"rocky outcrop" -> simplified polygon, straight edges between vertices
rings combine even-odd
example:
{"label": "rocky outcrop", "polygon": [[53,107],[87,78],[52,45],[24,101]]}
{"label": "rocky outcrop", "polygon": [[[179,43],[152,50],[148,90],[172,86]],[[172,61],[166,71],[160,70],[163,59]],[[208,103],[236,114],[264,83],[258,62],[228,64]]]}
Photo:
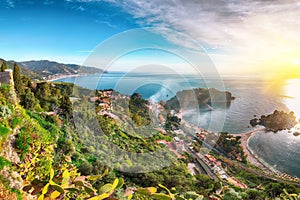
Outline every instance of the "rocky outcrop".
{"label": "rocky outcrop", "polygon": [[20,174],[16,172],[11,170],[10,168],[5,166],[0,172],[0,176],[1,175],[6,178],[9,182],[9,184],[10,188],[14,188],[19,190],[21,189],[23,185],[23,181]]}
{"label": "rocky outcrop", "polygon": [[282,130],[288,129],[288,130],[292,128],[297,124],[296,117],[295,117],[293,112],[287,113],[280,111],[275,110],[272,114],[266,116],[264,115],[261,116],[260,119],[256,118],[250,120],[250,124],[253,126],[260,125],[265,127],[267,129],[265,130],[276,132]]}
{"label": "rocky outcrop", "polygon": [[5,143],[7,144],[4,144],[5,148],[5,151],[2,151],[0,154],[0,156],[2,156],[11,162],[15,164],[16,164],[20,163],[20,159],[14,147],[15,137],[14,135],[10,135],[9,134],[8,139]]}

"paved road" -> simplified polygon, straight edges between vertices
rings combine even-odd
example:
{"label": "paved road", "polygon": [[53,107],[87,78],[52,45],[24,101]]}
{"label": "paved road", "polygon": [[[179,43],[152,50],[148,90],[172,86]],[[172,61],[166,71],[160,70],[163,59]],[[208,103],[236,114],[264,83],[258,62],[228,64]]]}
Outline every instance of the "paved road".
{"label": "paved road", "polygon": [[[233,164],[248,172],[274,181],[291,184],[296,186],[299,187],[300,187],[300,182],[295,182],[278,178],[266,173],[250,168],[243,164],[239,162],[231,160],[232,159],[227,158],[226,154],[215,148],[209,144],[199,138],[198,138],[189,130],[182,130],[196,140],[203,143],[204,144],[210,149],[212,150],[219,155],[223,156],[223,160],[225,160],[225,162]],[[206,163],[200,158],[199,157],[199,161],[202,161],[205,165]],[[191,128],[188,125],[187,127],[183,127],[189,129]]]}
{"label": "paved road", "polygon": [[199,165],[203,168],[208,176],[216,180],[217,181],[219,181],[219,178],[218,177],[211,169],[203,160],[203,157],[205,156],[201,155],[203,156],[202,158],[194,152],[190,150],[190,149],[185,143],[184,146],[185,144],[185,149],[187,150],[189,154],[193,156],[197,161]]}

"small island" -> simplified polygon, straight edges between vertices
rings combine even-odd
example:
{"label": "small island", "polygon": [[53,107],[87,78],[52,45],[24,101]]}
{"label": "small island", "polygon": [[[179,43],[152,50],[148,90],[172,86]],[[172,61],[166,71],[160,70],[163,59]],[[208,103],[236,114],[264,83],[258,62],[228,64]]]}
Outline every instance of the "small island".
{"label": "small island", "polygon": [[256,118],[250,120],[250,123],[253,127],[257,125],[260,125],[265,127],[267,131],[271,131],[275,132],[283,130],[289,130],[294,127],[297,123],[296,117],[294,116],[294,112],[287,113],[283,111],[281,111],[275,110],[273,113],[266,116],[264,115],[261,116],[260,119]]}
{"label": "small island", "polygon": [[198,105],[200,109],[209,110],[207,111],[211,110],[215,107],[213,106],[224,107],[229,106],[232,100],[235,99],[230,92],[226,91],[220,91],[214,88],[208,88],[210,89],[202,88],[195,88],[193,89],[180,91],[176,93],[176,96],[175,96],[166,102],[166,105],[168,109],[173,110],[171,109],[188,108],[192,108]]}

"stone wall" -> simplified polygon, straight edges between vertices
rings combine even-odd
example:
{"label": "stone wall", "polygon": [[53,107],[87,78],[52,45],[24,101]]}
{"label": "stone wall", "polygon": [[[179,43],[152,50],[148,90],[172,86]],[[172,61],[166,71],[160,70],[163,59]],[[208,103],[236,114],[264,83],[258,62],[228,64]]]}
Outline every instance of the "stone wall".
{"label": "stone wall", "polygon": [[0,72],[0,85],[3,84],[9,84],[13,86],[14,85],[13,80],[13,75],[12,70],[9,69],[4,72]]}

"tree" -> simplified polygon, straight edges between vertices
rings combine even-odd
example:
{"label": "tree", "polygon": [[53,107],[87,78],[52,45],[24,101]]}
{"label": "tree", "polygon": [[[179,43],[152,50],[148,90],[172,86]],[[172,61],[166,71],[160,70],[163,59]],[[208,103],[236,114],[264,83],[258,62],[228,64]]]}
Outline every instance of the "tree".
{"label": "tree", "polygon": [[13,76],[14,82],[14,86],[17,93],[18,97],[22,97],[20,96],[24,93],[24,89],[22,83],[21,76],[21,72],[20,68],[17,63],[14,63]]}
{"label": "tree", "polygon": [[5,61],[3,61],[1,67],[0,71],[3,72],[7,69],[7,65]]}
{"label": "tree", "polygon": [[36,91],[35,94],[36,98],[40,99],[38,100],[42,100],[46,101],[50,99],[49,98],[51,94],[50,86],[49,83],[45,82],[40,82],[42,83],[38,83],[36,87]]}
{"label": "tree", "polygon": [[72,109],[72,102],[71,102],[69,97],[67,95],[63,95],[62,99],[61,100],[61,105],[60,107],[62,111],[62,114],[67,118],[71,118],[73,110]]}
{"label": "tree", "polygon": [[35,96],[40,102],[41,107],[46,110],[49,110],[50,108],[50,104],[49,100],[51,95],[51,92],[49,83],[45,82],[42,82],[37,84],[35,92]]}
{"label": "tree", "polygon": [[27,76],[23,76],[21,77],[23,85],[27,87],[32,88],[32,84],[30,78]]}
{"label": "tree", "polygon": [[33,110],[37,105],[38,104],[38,100],[35,97],[33,93],[32,91],[31,93],[31,89],[28,89],[24,92],[26,93],[22,96],[22,100],[21,104],[25,107],[24,108]]}

